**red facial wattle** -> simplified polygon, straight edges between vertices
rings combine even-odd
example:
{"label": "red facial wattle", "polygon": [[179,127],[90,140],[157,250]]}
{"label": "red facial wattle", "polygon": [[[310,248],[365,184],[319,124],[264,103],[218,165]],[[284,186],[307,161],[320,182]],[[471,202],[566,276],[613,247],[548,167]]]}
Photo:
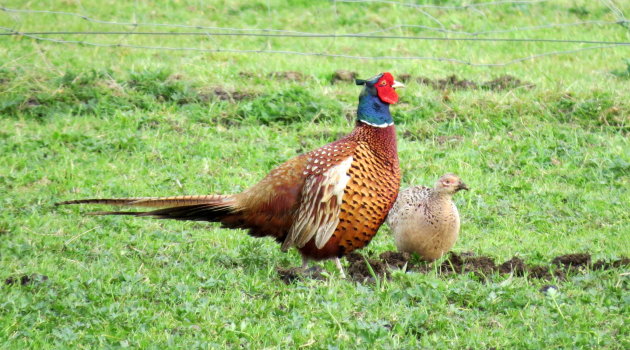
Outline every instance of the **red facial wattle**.
{"label": "red facial wattle", "polygon": [[398,96],[395,90],[392,86],[394,84],[394,80],[393,76],[389,73],[384,73],[383,75],[375,85],[379,99],[382,101],[389,104],[395,104],[398,100]]}
{"label": "red facial wattle", "polygon": [[377,87],[377,90],[378,96],[381,100],[382,101],[389,104],[395,104],[398,100],[398,96],[395,90],[395,89],[390,86],[385,86],[383,87]]}

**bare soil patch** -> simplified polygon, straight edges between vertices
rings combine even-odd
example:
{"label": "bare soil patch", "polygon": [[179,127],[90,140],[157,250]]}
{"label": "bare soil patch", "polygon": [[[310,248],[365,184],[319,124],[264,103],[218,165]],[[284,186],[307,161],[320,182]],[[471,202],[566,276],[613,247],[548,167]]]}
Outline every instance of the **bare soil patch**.
{"label": "bare soil patch", "polygon": [[447,90],[458,90],[481,89],[496,91],[509,90],[519,88],[523,88],[530,89],[536,86],[535,84],[521,80],[511,75],[503,75],[492,80],[484,82],[477,82],[461,78],[455,75],[452,75],[445,78],[439,79],[432,79],[420,76],[416,78],[417,82],[431,87],[436,90],[442,91]]}
{"label": "bare soil patch", "polygon": [[[375,276],[379,278],[388,278],[394,270],[404,270],[408,272],[427,273],[435,270],[444,275],[471,273],[482,279],[486,279],[495,274],[512,274],[518,277],[528,276],[527,277],[550,281],[555,279],[561,281],[566,279],[568,275],[584,273],[589,270],[603,270],[621,268],[630,266],[630,258],[625,257],[612,261],[599,260],[592,264],[591,254],[585,253],[579,253],[562,255],[552,259],[548,265],[527,264],[523,259],[515,256],[504,262],[497,264],[494,258],[486,256],[478,256],[470,252],[464,252],[460,253],[450,252],[447,259],[438,265],[421,261],[408,253],[389,251],[382,253],[376,258],[365,257],[359,253],[353,252],[345,257],[349,264],[346,270],[349,279],[362,283],[373,282]],[[313,273],[311,272],[305,273],[299,268],[282,269],[278,268],[278,272],[282,280],[289,283]],[[310,277],[316,279],[325,279],[320,270]],[[540,291],[545,292],[550,288],[558,288],[554,285]]]}
{"label": "bare soil patch", "polygon": [[7,278],[4,282],[5,285],[19,285],[23,286],[42,283],[48,280],[48,276],[44,275],[36,274],[31,274],[29,275],[11,276]]}
{"label": "bare soil patch", "polygon": [[319,266],[314,266],[305,270],[300,267],[282,268],[281,267],[277,268],[277,272],[281,280],[287,284],[291,283],[298,280],[310,279],[319,280],[324,280],[327,278],[322,274],[323,268]]}
{"label": "bare soil patch", "polygon": [[483,89],[494,90],[494,91],[507,90],[518,88],[523,88],[530,89],[535,87],[535,84],[528,82],[522,81],[513,76],[509,75],[503,75],[499,77],[490,81],[484,82],[481,86]]}
{"label": "bare soil patch", "polygon": [[346,70],[338,70],[333,73],[331,80],[332,85],[333,84],[341,82],[347,82],[354,83],[356,78],[357,78],[357,73],[355,72],[350,71]]}
{"label": "bare soil patch", "polygon": [[436,90],[458,90],[477,89],[479,85],[473,81],[459,78],[455,75],[451,75],[446,78],[433,80],[425,77],[418,77],[417,82],[431,87]]}
{"label": "bare soil patch", "polygon": [[211,97],[224,101],[236,102],[256,97],[256,94],[250,92],[238,91],[230,91],[222,87],[218,86],[213,88],[209,93],[201,94],[208,99]]}
{"label": "bare soil patch", "polygon": [[283,79],[286,80],[299,82],[303,81],[307,79],[307,76],[299,72],[295,71],[283,71],[279,72],[275,72],[268,74],[269,78]]}

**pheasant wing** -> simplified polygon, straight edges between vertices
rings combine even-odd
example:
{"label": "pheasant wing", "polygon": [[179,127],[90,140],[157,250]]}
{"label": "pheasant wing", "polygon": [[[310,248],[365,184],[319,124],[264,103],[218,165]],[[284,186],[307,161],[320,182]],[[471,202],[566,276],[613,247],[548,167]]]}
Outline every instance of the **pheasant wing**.
{"label": "pheasant wing", "polygon": [[285,250],[292,246],[301,248],[314,237],[316,247],[321,248],[326,244],[335,231],[340,219],[340,211],[343,200],[344,191],[350,178],[348,173],[353,160],[352,153],[356,145],[341,144],[333,144],[314,151],[309,156],[305,172],[307,176],[301,192],[301,197],[299,205],[294,215],[294,219],[281,249]]}

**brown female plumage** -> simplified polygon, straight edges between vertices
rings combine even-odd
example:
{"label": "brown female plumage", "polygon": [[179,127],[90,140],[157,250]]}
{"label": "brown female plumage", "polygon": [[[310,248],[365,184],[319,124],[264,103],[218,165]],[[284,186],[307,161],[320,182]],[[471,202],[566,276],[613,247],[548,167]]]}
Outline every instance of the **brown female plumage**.
{"label": "brown female plumage", "polygon": [[369,243],[385,219],[397,196],[400,180],[395,131],[388,105],[397,102],[396,87],[403,87],[388,73],[383,73],[370,80],[357,80],[357,84],[365,86],[360,97],[356,127],[350,134],[337,141],[305,154],[294,157],[273,170],[257,184],[241,193],[230,195],[216,195],[78,200],[62,202],[58,204],[105,204],[112,205],[163,208],[144,212],[128,212],[112,211],[95,213],[103,215],[123,215],[146,216],[167,219],[221,222],[224,227],[248,229],[250,235],[257,237],[272,236],[281,244],[283,251],[295,246],[305,259],[321,260],[340,257]]}
{"label": "brown female plumage", "polygon": [[387,218],[387,223],[390,227],[394,235],[395,243],[399,251],[419,254],[422,259],[432,261],[440,258],[453,247],[458,237],[460,226],[460,217],[457,208],[452,200],[452,196],[461,190],[469,190],[459,177],[453,174],[444,174],[436,183],[434,188],[419,186],[410,187],[400,191],[396,201]]}

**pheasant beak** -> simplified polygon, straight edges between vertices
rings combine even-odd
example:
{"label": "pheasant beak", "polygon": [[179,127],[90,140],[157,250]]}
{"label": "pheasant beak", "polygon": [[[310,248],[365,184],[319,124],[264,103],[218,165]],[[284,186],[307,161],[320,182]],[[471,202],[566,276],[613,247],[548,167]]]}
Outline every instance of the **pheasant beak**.
{"label": "pheasant beak", "polygon": [[469,190],[468,186],[465,183],[461,182],[460,182],[457,188],[458,192],[460,190]]}
{"label": "pheasant beak", "polygon": [[394,80],[394,84],[393,82],[392,88],[396,89],[397,88],[405,88],[406,86],[402,83]]}

